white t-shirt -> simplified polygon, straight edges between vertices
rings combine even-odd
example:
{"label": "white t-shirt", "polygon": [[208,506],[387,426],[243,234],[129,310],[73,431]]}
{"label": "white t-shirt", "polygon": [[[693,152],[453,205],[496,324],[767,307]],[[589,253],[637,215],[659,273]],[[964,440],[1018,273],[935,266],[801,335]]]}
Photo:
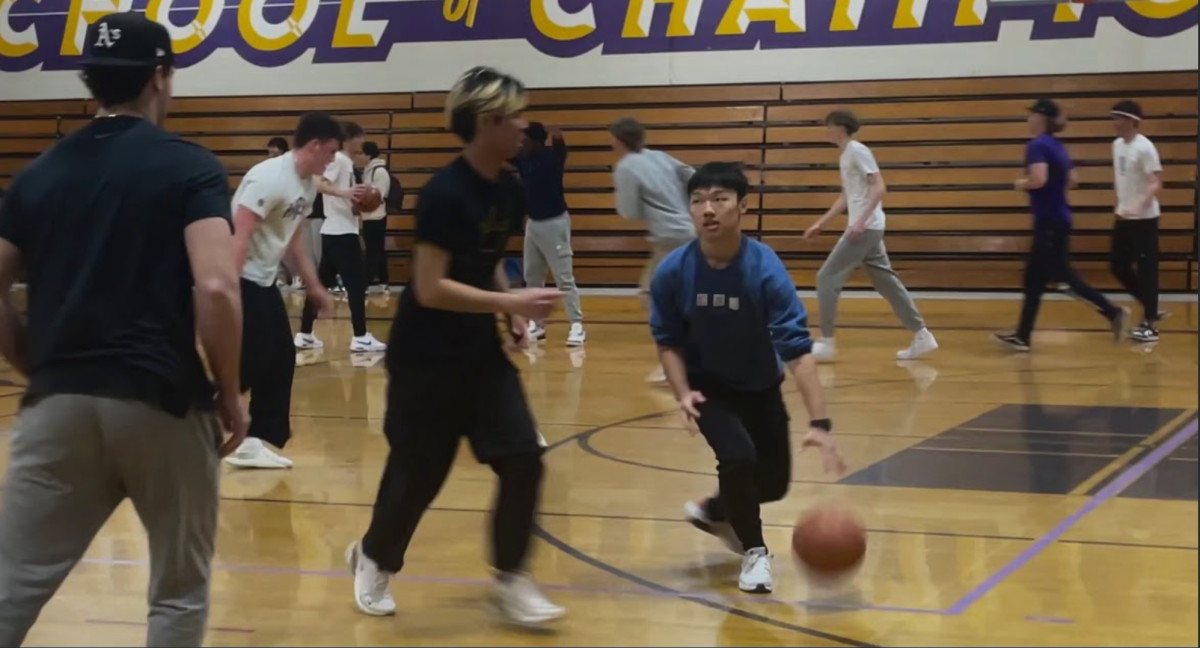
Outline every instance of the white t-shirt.
{"label": "white t-shirt", "polygon": [[[358,217],[354,215],[352,203],[350,199],[323,194],[325,220],[320,231],[323,235],[359,234],[359,229]],[[355,181],[353,163],[350,157],[339,151],[324,173],[324,177],[339,189],[347,190],[353,187]]]}
{"label": "white t-shirt", "polygon": [[246,260],[240,276],[263,287],[273,286],[282,260],[297,228],[312,212],[317,193],[315,178],[302,179],[297,173],[293,154],[289,152],[277,157],[266,160],[254,166],[244,177],[233,198],[232,207],[235,214],[240,206],[245,207],[261,219],[260,225],[251,236]]}
{"label": "white t-shirt", "polygon": [[[868,180],[870,175],[879,174],[880,170],[870,149],[859,141],[851,141],[842,153],[840,160],[840,169],[841,181],[851,225],[861,217],[869,202],[868,193]],[[885,230],[885,216],[881,200],[865,224],[865,228],[871,230]]]}
{"label": "white t-shirt", "polygon": [[1152,174],[1162,172],[1162,167],[1158,153],[1152,142],[1143,135],[1137,134],[1132,142],[1126,142],[1122,137],[1113,141],[1113,160],[1117,201],[1116,214],[1122,218],[1135,219],[1148,219],[1160,217],[1160,204],[1155,199],[1146,211],[1139,213],[1133,213],[1140,208],[1138,204],[1144,196]]}

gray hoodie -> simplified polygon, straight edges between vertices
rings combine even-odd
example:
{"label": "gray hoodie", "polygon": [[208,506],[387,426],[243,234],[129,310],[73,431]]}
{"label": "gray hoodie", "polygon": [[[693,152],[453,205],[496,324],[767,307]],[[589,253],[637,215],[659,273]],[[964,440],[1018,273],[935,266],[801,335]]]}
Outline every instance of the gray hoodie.
{"label": "gray hoodie", "polygon": [[686,189],[688,181],[695,172],[693,168],[663,152],[647,149],[638,152],[630,153],[617,163],[614,172],[617,212],[626,219],[646,221],[651,243],[671,245],[693,240],[697,235],[690,216],[689,200]]}

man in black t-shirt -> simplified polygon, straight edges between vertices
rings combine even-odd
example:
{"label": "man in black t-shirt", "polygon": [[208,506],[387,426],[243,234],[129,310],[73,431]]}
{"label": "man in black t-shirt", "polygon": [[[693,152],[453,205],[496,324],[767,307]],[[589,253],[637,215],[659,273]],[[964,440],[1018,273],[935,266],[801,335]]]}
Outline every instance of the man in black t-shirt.
{"label": "man in black t-shirt", "polygon": [[[171,92],[173,60],[168,30],[136,12],[103,16],[87,30],[83,78],[100,109],[94,121],[35,160],[15,180],[0,213],[0,353],[29,380],[21,412],[13,428],[0,524],[0,646],[19,646],[39,614],[117,506],[129,497],[146,529],[150,547],[148,645],[201,646],[208,612],[209,582],[217,518],[219,455],[237,447],[246,433],[247,416],[239,397],[241,310],[237,271],[233,263],[228,181],[224,169],[210,152],[161,130]],[[12,307],[8,293],[22,270],[28,282],[27,323]],[[197,331],[217,382],[210,382],[196,349]],[[223,446],[222,422],[234,435]]]}
{"label": "man in black t-shirt", "polygon": [[383,428],[391,449],[367,534],[347,549],[347,561],[354,575],[355,603],[363,613],[379,616],[395,614],[395,603],[388,589],[389,578],[403,567],[406,550],[419,521],[446,480],[461,438],[467,437],[478,460],[489,465],[500,479],[493,520],[492,558],[497,574],[494,603],[508,621],[534,626],[561,617],[565,610],[547,600],[523,571],[526,563],[543,474],[542,447],[517,371],[504,352],[495,313],[505,314],[505,340],[520,346],[528,345],[528,318],[546,318],[562,294],[543,288],[510,293],[502,262],[508,239],[522,229],[525,210],[523,190],[515,177],[502,171],[502,165],[516,153],[523,139],[526,90],[519,80],[482,66],[461,76],[446,100],[451,129],[465,142],[464,154],[431,178],[420,193],[417,210],[413,276],[402,295],[389,342],[387,365],[389,370],[388,407]]}

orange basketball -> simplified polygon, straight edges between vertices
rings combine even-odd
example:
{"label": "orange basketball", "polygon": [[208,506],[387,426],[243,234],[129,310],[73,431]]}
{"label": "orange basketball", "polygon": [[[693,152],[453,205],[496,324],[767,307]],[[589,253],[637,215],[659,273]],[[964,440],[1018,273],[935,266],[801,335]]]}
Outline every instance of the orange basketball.
{"label": "orange basketball", "polygon": [[865,528],[853,514],[845,510],[827,506],[812,509],[803,513],[795,526],[793,536],[793,550],[799,562],[816,574],[827,577],[843,576],[855,570],[861,563],[865,555],[867,542]]}
{"label": "orange basketball", "polygon": [[362,195],[358,201],[358,205],[361,212],[366,213],[372,212],[379,208],[383,201],[383,199],[378,189],[372,187]]}

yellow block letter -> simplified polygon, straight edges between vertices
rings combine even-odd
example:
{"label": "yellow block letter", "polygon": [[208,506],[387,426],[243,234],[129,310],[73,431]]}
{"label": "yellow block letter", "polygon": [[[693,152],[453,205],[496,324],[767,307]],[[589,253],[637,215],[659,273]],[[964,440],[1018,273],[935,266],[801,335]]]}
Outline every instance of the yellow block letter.
{"label": "yellow block letter", "polygon": [[630,0],[622,34],[622,38],[643,38],[648,36],[655,6],[659,3],[672,4],[667,32],[667,37],[691,36],[695,34],[698,19],[703,0]]}
{"label": "yellow block letter", "polygon": [[9,58],[15,58],[27,55],[37,50],[38,46],[38,40],[35,28],[31,24],[21,31],[17,31],[12,27],[9,17],[10,10],[16,0],[0,0],[0,55]]}
{"label": "yellow block letter", "polygon": [[893,25],[894,29],[910,29],[919,28],[922,26],[929,0],[900,0],[897,9]]}
{"label": "yellow block letter", "polygon": [[565,41],[583,38],[595,31],[596,25],[594,9],[590,5],[574,13],[569,13],[562,8],[559,0],[530,0],[533,20],[536,28],[544,35],[555,40]]}
{"label": "yellow block letter", "polygon": [[857,30],[861,19],[865,0],[836,0],[830,26],[831,31],[852,31]]}
{"label": "yellow block letter", "polygon": [[147,17],[165,26],[171,37],[175,54],[181,54],[189,51],[200,45],[217,26],[225,7],[225,0],[200,0],[197,15],[190,24],[180,27],[170,21],[169,15],[175,0],[150,0],[146,10]]}
{"label": "yellow block letter", "polygon": [[955,26],[978,26],[983,25],[986,19],[988,4],[988,0],[959,0],[959,2],[954,22]]}
{"label": "yellow block letter", "polygon": [[1173,18],[1196,9],[1198,0],[1175,0],[1171,1],[1135,0],[1127,3],[1129,7],[1142,16],[1155,19],[1166,19]]}
{"label": "yellow block letter", "polygon": [[313,23],[318,7],[318,0],[295,0],[290,14],[282,23],[270,23],[264,18],[263,11],[266,0],[243,0],[238,9],[238,25],[242,38],[251,46],[260,51],[276,51],[281,50],[295,43]]}
{"label": "yellow block letter", "polygon": [[774,22],[776,33],[795,33],[805,31],[805,0],[732,0],[716,31],[716,35],[740,35],[746,33],[751,22],[769,21]]}
{"label": "yellow block letter", "polygon": [[380,20],[365,21],[363,17],[363,12],[366,5],[366,0],[341,0],[338,17],[332,41],[333,48],[373,48],[379,44],[386,26],[386,21]]}

